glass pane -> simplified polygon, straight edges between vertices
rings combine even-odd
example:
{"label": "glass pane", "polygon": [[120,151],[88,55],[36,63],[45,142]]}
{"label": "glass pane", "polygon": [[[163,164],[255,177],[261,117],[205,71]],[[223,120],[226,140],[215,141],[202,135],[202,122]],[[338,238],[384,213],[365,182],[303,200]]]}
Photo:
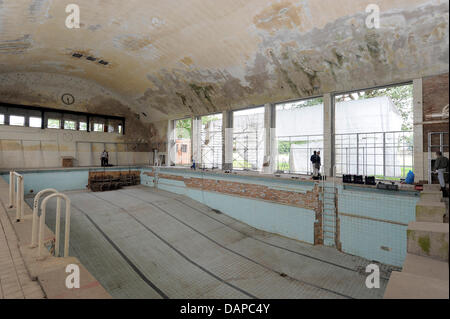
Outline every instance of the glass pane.
{"label": "glass pane", "polygon": [[222,134],[222,114],[218,114],[205,116],[201,117],[201,123],[199,123],[201,126],[201,159],[202,167],[209,168],[222,168],[222,145],[223,141]]}
{"label": "glass pane", "polygon": [[265,139],[264,118],[264,106],[240,111],[233,111],[233,168],[237,169],[262,170],[264,158]]}
{"label": "glass pane", "polygon": [[4,115],[2,114],[0,114],[0,125],[3,124],[4,124]]}
{"label": "glass pane", "polygon": [[314,168],[311,161],[311,157],[315,150],[320,157],[321,164],[324,164],[323,151],[323,97],[310,99],[276,104],[276,134],[278,142],[277,146],[278,149],[276,170],[287,173],[308,174],[313,174]]}
{"label": "glass pane", "polygon": [[19,116],[11,115],[10,118],[10,125],[19,126],[24,126],[25,122],[25,117],[23,116]]}
{"label": "glass pane", "polygon": [[42,121],[40,117],[30,117],[29,120],[29,127],[33,127],[40,128],[42,123]]}
{"label": "glass pane", "polygon": [[60,120],[58,119],[48,119],[48,122],[47,126],[48,128],[52,128],[59,129],[60,127]]}
{"label": "glass pane", "polygon": [[76,122],[74,121],[67,121],[67,119],[64,123],[64,129],[71,130],[76,130]]}
{"label": "glass pane", "polygon": [[79,130],[82,131],[87,131],[87,123],[85,122],[79,122]]}
{"label": "glass pane", "polygon": [[94,123],[94,131],[97,132],[103,132],[104,130],[104,124],[96,123]]}
{"label": "glass pane", "polygon": [[175,164],[178,165],[187,165],[191,164],[191,138],[192,122],[190,118],[186,118],[188,119],[175,120],[176,155]]}

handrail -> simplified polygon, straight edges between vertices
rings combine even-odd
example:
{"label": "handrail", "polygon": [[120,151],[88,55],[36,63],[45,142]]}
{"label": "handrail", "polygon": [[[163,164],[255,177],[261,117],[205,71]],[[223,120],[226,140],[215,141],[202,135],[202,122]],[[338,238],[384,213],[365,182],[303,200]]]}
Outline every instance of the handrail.
{"label": "handrail", "polygon": [[59,256],[60,229],[60,217],[61,199],[62,197],[65,201],[66,210],[65,215],[65,232],[64,253],[64,257],[68,257],[69,249],[70,225],[71,201],[67,195],[60,193],[56,193],[49,196],[44,199],[41,205],[41,212],[39,232],[38,256],[41,257],[41,252],[43,247],[44,235],[44,231],[46,212],[46,207],[49,200],[53,198],[57,198],[56,217],[55,240],[55,256]]}
{"label": "handrail", "polygon": [[[16,221],[19,222],[24,216],[24,177],[18,173],[14,171],[10,171],[10,178],[9,183],[10,181],[9,199],[10,203],[9,204],[9,208],[16,207]],[[16,189],[16,185],[17,183],[17,192]],[[16,178],[18,181],[16,184]],[[13,202],[15,197],[15,203]]]}
{"label": "handrail", "polygon": [[39,203],[40,197],[46,193],[52,192],[53,193],[57,193],[59,192],[55,189],[50,188],[48,189],[44,189],[37,193],[34,199],[33,205],[32,226],[32,238],[31,247],[36,247],[37,245],[37,239],[38,231],[37,233],[38,223],[38,219]]}

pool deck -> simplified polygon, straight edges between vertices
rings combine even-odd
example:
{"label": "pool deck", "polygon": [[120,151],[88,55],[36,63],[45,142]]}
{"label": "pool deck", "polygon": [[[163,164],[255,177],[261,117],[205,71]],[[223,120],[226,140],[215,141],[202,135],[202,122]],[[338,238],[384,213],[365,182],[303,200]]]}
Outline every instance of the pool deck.
{"label": "pool deck", "polygon": [[38,282],[32,280],[27,269],[22,255],[19,248],[19,241],[14,230],[13,226],[8,218],[6,208],[2,202],[0,202],[0,299],[42,299],[45,295]]}

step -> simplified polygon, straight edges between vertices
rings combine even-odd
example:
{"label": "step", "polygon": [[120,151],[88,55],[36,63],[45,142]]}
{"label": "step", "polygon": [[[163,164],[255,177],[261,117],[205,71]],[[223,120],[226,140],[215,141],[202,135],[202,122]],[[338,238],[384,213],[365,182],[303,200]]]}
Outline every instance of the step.
{"label": "step", "polygon": [[423,186],[423,190],[426,191],[440,191],[440,189],[441,189],[439,184],[424,184]]}
{"label": "step", "polygon": [[402,272],[433,278],[443,280],[449,280],[449,266],[448,262],[444,262],[440,261],[427,257],[420,256],[412,254],[407,254],[403,266]]}
{"label": "step", "polygon": [[449,280],[443,280],[402,272],[397,272],[392,272],[384,295],[384,299],[449,299]]}
{"label": "step", "polygon": [[443,196],[442,191],[438,190],[439,191],[429,190],[425,190],[421,192],[420,193],[420,199],[424,201],[442,202]]}
{"label": "step", "polygon": [[448,261],[448,257],[449,225],[442,223],[420,222],[410,222],[407,231],[407,252],[413,254],[421,256],[430,257],[443,261]]}
{"label": "step", "polygon": [[416,205],[416,221],[421,222],[431,222],[442,223],[444,216],[446,212],[446,207],[444,202],[430,201],[425,201],[421,199]]}

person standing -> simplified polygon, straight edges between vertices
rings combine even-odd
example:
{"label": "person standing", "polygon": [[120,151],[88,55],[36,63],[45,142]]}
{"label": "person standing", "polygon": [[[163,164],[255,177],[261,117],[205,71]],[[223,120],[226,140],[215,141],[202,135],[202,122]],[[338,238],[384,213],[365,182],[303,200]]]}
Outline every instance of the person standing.
{"label": "person standing", "polygon": [[104,150],[101,155],[101,166],[104,167],[106,166],[108,155],[106,151],[107,150]]}
{"label": "person standing", "polygon": [[313,178],[318,176],[318,171],[316,165],[318,158],[317,151],[314,151],[313,155],[311,156],[310,160],[312,164],[313,170]]}
{"label": "person standing", "polygon": [[449,162],[448,158],[442,155],[442,152],[438,151],[437,150],[436,155],[437,157],[434,164],[434,171],[436,171],[438,175],[438,179],[440,184],[441,190],[443,193],[443,197],[448,197],[448,192],[447,194],[445,179],[444,173],[447,171]]}
{"label": "person standing", "polygon": [[315,164],[317,171],[317,175],[320,176],[321,161],[320,152],[321,151],[317,151],[316,163]]}

